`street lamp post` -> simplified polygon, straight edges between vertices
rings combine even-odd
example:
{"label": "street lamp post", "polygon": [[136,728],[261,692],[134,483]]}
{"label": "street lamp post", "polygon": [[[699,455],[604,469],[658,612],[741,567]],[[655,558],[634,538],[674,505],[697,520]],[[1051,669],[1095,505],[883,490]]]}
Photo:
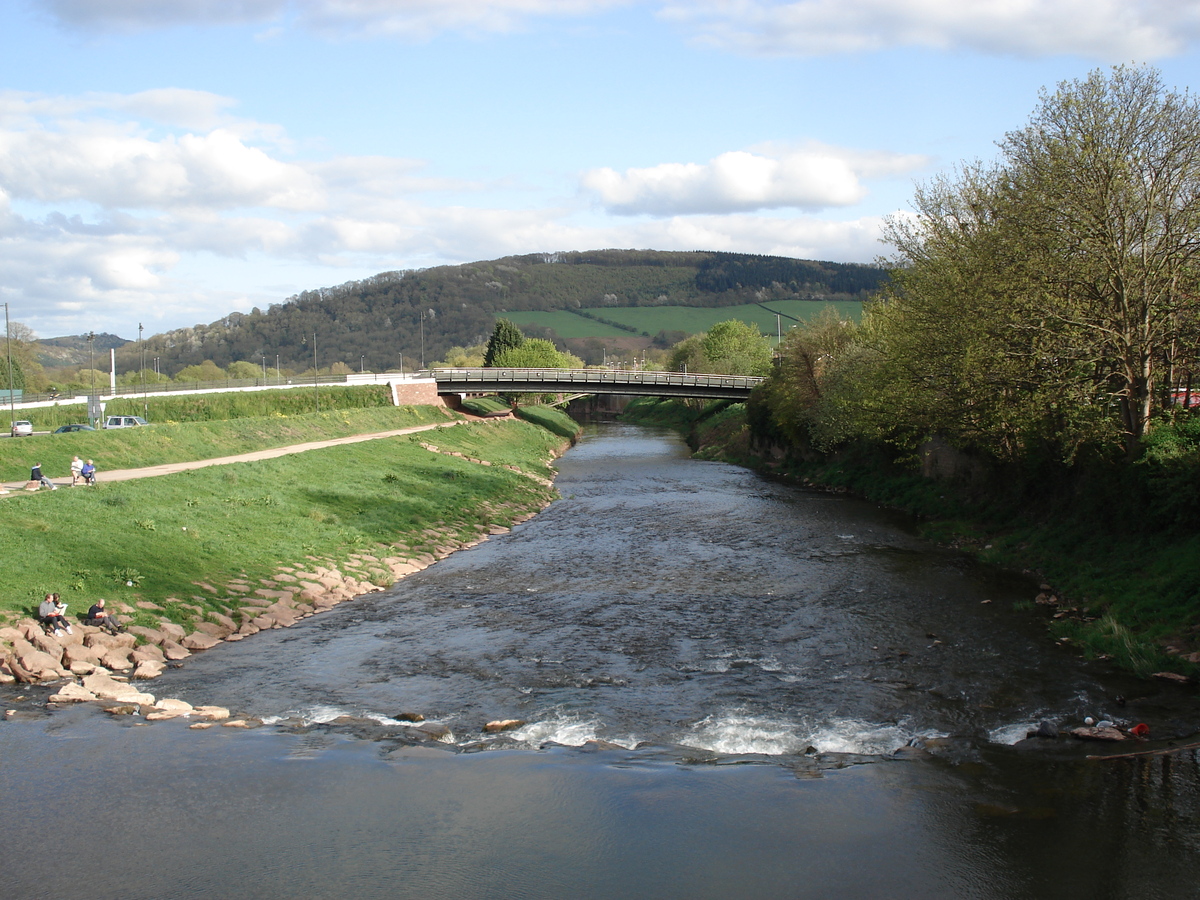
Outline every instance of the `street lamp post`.
{"label": "street lamp post", "polygon": [[262,362],[263,382],[265,386],[267,379],[265,360],[265,354],[260,351],[260,355],[262,358]]}
{"label": "street lamp post", "polygon": [[280,362],[280,356],[278,353],[276,356],[277,362],[276,366],[277,372],[277,383],[281,383]]}
{"label": "street lamp post", "polygon": [[147,391],[145,375],[145,350],[142,337],[143,331],[143,324],[139,323],[140,374],[143,393],[144,417],[148,418],[148,406]]}
{"label": "street lamp post", "polygon": [[365,355],[360,355],[360,374],[365,373]]}
{"label": "street lamp post", "polygon": [[91,380],[92,382],[91,395],[89,399],[89,416],[92,420],[93,427],[97,424],[98,417],[95,413],[95,409],[98,402],[96,392],[94,360],[94,342],[95,336],[94,331],[90,331],[86,338],[89,348],[89,367],[91,371]]}

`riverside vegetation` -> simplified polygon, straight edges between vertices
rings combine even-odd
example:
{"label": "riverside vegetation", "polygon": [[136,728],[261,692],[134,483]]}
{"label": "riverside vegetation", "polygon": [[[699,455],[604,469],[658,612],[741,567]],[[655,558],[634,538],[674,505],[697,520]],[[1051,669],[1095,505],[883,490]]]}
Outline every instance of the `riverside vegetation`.
{"label": "riverside vegetation", "polygon": [[[368,409],[213,423],[193,423],[84,434],[98,462],[107,461],[110,450],[130,464],[222,456],[240,449],[265,447],[434,422],[463,424],[406,436],[313,450],[264,461],[240,463],[90,487],[10,496],[0,503],[0,526],[6,536],[6,552],[0,563],[0,620],[14,622],[33,613],[44,592],[58,591],[70,606],[72,620],[102,596],[143,642],[157,635],[202,632],[233,640],[271,624],[260,617],[288,596],[276,620],[286,622],[363,591],[383,588],[404,574],[527,518],[553,500],[551,461],[578,429],[564,413],[531,409],[529,416],[553,425],[555,431],[518,419],[467,422],[439,407]],[[77,452],[75,444],[41,437],[67,454]],[[196,434],[213,437],[207,445]]]}

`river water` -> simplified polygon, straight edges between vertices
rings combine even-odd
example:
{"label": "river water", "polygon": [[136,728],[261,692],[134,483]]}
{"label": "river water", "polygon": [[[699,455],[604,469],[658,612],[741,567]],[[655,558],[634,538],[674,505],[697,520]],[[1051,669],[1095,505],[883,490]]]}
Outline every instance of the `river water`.
{"label": "river water", "polygon": [[[17,713],[0,726],[0,806],[8,826],[0,892],[19,897],[116,897],[979,897],[1194,897],[1200,893],[1200,761],[1194,751],[1108,761],[1087,756],[1195,741],[1200,715],[1191,689],[1133,681],[1052,644],[1038,612],[1013,607],[1035,594],[1037,585],[921,542],[905,518],[860,501],[775,484],[736,467],[693,460],[670,433],[610,424],[594,428],[559,463],[559,500],[532,521],[375,594],[311,619],[197,656],[153,685],[155,694],[224,705],[271,723],[256,731],[190,731],[179,721],[146,725],[83,708],[44,713],[37,688],[3,697]],[[1070,740],[1024,740],[1042,720],[1073,728],[1087,716],[1151,725],[1151,744],[1114,748]],[[420,714],[446,734],[430,742],[393,717]],[[521,719],[517,730],[487,735],[484,722]]]}

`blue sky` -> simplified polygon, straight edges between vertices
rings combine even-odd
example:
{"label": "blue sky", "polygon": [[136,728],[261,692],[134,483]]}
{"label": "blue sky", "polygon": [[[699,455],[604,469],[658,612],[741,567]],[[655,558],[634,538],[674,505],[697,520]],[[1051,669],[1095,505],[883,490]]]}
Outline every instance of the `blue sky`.
{"label": "blue sky", "polygon": [[1027,122],[1041,90],[1115,63],[1148,63],[1178,90],[1196,85],[1200,3],[1171,0],[278,0],[0,0],[0,294],[12,317],[44,337],[93,331],[136,337],[139,322],[150,334],[280,302],[295,293],[387,271],[539,252],[610,247],[725,250],[866,263],[888,253],[878,239],[882,218],[905,210],[914,186],[969,160],[992,158],[997,140]]}

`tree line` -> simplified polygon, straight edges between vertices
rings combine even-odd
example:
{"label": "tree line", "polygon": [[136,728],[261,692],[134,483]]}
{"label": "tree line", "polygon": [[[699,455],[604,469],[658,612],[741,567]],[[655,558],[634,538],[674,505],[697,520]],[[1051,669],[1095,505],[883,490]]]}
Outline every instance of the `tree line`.
{"label": "tree line", "polygon": [[862,442],[890,448],[896,459],[917,461],[933,439],[968,457],[997,484],[1025,483],[1034,497],[1086,481],[1092,494],[1125,494],[1124,500],[1108,507],[1165,523],[1200,522],[1200,427],[1189,406],[1200,397],[1200,209],[1200,105],[1192,94],[1168,89],[1152,67],[1117,67],[1043,91],[1028,124],[1003,138],[996,161],[970,163],[917,189],[911,214],[894,216],[887,224],[891,275],[857,324],[829,316],[793,329],[779,348],[778,367],[749,410],[758,439],[785,443],[799,454],[836,454]]}

